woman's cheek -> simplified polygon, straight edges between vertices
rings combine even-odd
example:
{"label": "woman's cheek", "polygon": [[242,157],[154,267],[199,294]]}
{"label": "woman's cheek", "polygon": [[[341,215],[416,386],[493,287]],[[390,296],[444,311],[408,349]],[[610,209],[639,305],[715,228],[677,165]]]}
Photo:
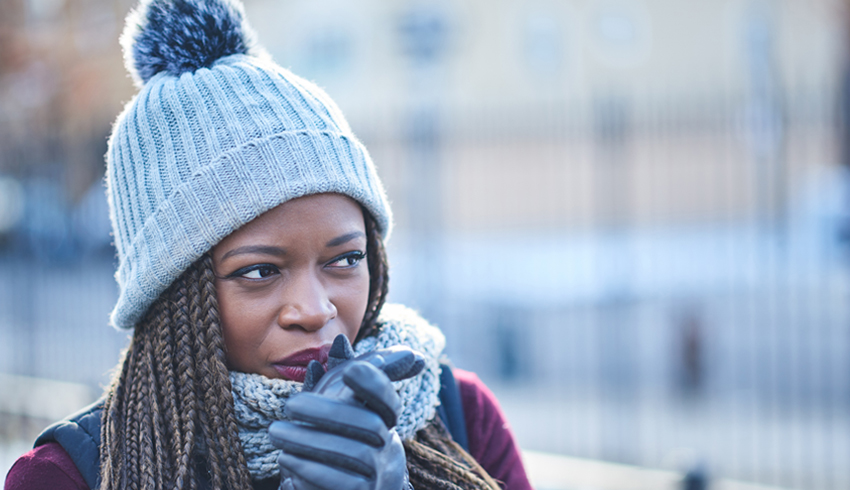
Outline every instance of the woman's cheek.
{"label": "woman's cheek", "polygon": [[369,276],[367,272],[361,276],[346,288],[338,307],[340,315],[344,317],[344,321],[349,330],[352,335],[356,336],[368,306],[369,296]]}
{"label": "woman's cheek", "polygon": [[222,333],[224,340],[226,352],[226,358],[230,367],[243,371],[249,367],[244,365],[245,360],[253,357],[250,352],[247,352],[251,337],[255,335],[251,326],[257,324],[254,315],[256,311],[245,298],[233,291],[230,284],[225,284],[217,288],[217,295]]}

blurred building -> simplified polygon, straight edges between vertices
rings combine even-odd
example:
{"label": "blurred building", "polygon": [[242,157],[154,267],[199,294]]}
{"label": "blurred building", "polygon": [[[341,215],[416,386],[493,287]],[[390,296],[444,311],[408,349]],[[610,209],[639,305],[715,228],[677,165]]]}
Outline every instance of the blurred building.
{"label": "blurred building", "polygon": [[[841,20],[835,1],[773,2],[758,0],[731,0],[686,6],[659,0],[624,1],[436,2],[246,0],[248,16],[276,61],[322,84],[338,102],[373,153],[388,184],[402,227],[408,225],[405,193],[416,184],[406,181],[409,134],[422,105],[432,104],[438,126],[444,225],[450,229],[593,228],[602,222],[648,224],[737,219],[782,206],[807,166],[833,161],[836,141],[825,140],[813,159],[798,121],[829,121],[839,85]],[[105,138],[112,120],[134,91],[122,65],[117,39],[130,0],[7,0],[2,7],[0,59],[0,173],[31,174],[44,167],[61,173],[71,200],[76,202],[102,173]],[[435,56],[426,60],[415,54],[414,44],[435,44]],[[404,25],[419,17],[435,27],[413,32]],[[773,196],[759,201],[752,189],[761,185]],[[759,162],[765,154],[779,162],[766,171]],[[737,163],[718,169],[717,161]]]}
{"label": "blurred building", "polygon": [[[811,158],[798,122],[815,119],[828,124],[839,79],[841,21],[834,2],[776,2],[740,0],[683,5],[665,1],[418,2],[268,1],[248,1],[248,11],[276,59],[322,84],[340,104],[367,143],[388,181],[402,225],[406,227],[404,193],[412,184],[405,182],[404,167],[410,157],[403,144],[417,105],[433,98],[439,113],[445,225],[451,229],[588,228],[607,221],[642,225],[734,220],[780,207],[806,167],[832,161],[836,143],[827,132],[818,156]],[[423,63],[406,49],[412,35],[404,29],[405,20],[416,16],[436,19],[437,28],[418,35],[439,37],[440,55]],[[766,179],[771,198],[759,202],[753,189]],[[776,169],[760,169],[760,161],[765,154],[779,162]]]}

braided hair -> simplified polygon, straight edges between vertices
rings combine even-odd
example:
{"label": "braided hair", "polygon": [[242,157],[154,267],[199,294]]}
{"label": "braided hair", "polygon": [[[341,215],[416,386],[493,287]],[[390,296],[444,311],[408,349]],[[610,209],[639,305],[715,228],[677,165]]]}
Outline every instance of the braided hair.
{"label": "braided hair", "polygon": [[[138,325],[105,398],[101,431],[101,486],[104,490],[123,489],[196,489],[201,475],[200,461],[213,488],[251,489],[251,481],[238,434],[215,288],[215,277],[211,255],[207,253],[184,272],[155,302]],[[359,337],[373,330],[387,293],[388,267],[384,246],[376,223],[369,213],[364,211],[367,240],[367,259],[370,276],[369,298]]]}

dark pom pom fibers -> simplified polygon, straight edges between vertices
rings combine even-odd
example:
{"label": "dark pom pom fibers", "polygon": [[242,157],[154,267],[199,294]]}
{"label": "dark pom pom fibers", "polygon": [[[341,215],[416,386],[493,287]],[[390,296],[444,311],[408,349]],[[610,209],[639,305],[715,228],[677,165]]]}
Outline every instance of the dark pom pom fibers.
{"label": "dark pom pom fibers", "polygon": [[138,8],[128,16],[124,33],[121,40],[128,69],[138,84],[145,83],[156,74],[164,71],[175,76],[209,66],[222,57],[234,54],[247,54],[254,50],[254,35],[245,21],[241,5],[235,0],[143,0]]}

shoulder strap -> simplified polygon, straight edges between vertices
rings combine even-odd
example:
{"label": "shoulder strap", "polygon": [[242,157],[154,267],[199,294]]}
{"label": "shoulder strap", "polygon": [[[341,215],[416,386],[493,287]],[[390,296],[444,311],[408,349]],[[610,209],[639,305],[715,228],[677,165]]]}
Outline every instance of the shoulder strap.
{"label": "shoulder strap", "polygon": [[437,409],[438,414],[442,420],[452,437],[464,450],[469,451],[468,439],[462,402],[458,385],[456,380],[452,372],[452,367],[448,361],[443,360],[440,363],[441,368],[439,397],[441,402]]}
{"label": "shoulder strap", "polygon": [[34,448],[50,442],[57,442],[68,454],[90,488],[95,489],[99,487],[100,469],[100,459],[99,454],[101,417],[103,405],[103,401],[98,401],[63,420],[55,423],[44,430],[35,441]]}

